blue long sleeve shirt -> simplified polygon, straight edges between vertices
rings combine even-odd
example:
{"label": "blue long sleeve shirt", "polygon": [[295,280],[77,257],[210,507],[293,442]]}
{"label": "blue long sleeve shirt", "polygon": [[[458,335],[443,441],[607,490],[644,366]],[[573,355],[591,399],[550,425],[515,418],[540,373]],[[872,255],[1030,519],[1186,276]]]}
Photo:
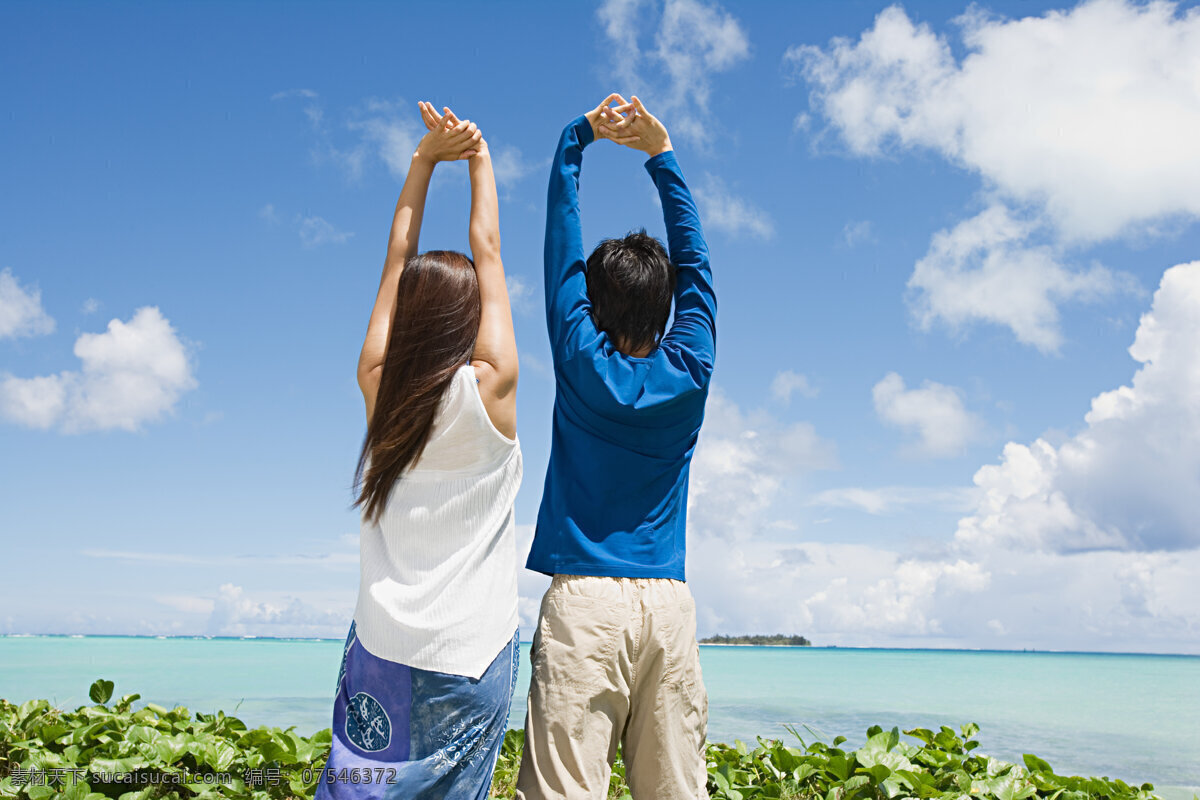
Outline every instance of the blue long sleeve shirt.
{"label": "blue long sleeve shirt", "polygon": [[695,204],[672,151],[653,156],[644,163],[659,192],[668,238],[669,258],[677,269],[673,323],[657,348],[647,357],[631,357],[618,351],[608,335],[595,328],[586,287],[586,261],[581,234],[578,189],[583,150],[594,138],[589,121],[580,115],[562,133],[550,176],[544,258],[546,313],[556,381],[551,452],[528,568],[544,573],[685,579],[685,532],[689,468],[702,421],[714,362],[716,305],[708,254]]}

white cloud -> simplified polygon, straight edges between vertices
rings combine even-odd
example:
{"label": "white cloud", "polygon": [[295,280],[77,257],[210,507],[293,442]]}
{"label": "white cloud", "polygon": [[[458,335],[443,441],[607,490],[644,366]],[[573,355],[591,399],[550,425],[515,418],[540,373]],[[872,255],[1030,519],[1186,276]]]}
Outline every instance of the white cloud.
{"label": "white cloud", "polygon": [[543,377],[552,380],[554,379],[552,365],[540,357],[530,354],[527,350],[520,353],[520,362],[522,369],[526,369]]}
{"label": "white cloud", "polygon": [[[906,522],[900,530],[885,515],[918,508],[964,512],[951,539],[931,555],[917,556],[903,545],[805,541],[815,530],[790,532],[764,522],[797,517],[794,495],[783,487],[779,465],[791,462],[755,450],[778,435],[718,395],[694,462],[687,576],[697,599],[701,634],[775,631],[807,635],[818,644],[1055,649],[1200,653],[1200,595],[1194,590],[1200,566],[1200,366],[1200,261],[1167,269],[1149,311],[1143,315],[1130,354],[1141,364],[1130,384],[1097,395],[1084,419],[1085,428],[1056,447],[1042,438],[1029,445],[1008,443],[1000,463],[980,468],[973,487],[845,487],[820,491],[803,502],[807,507],[859,508],[877,519],[876,542],[913,537]],[[929,552],[918,532],[913,546]]]}
{"label": "white cloud", "polygon": [[173,595],[157,595],[153,598],[156,602],[187,614],[200,614],[207,615],[211,614],[215,606],[214,598],[189,595]]}
{"label": "white cloud", "polygon": [[528,175],[542,164],[526,160],[518,147],[503,145],[492,147],[489,140],[489,148],[491,149],[493,169],[497,185],[502,188],[511,189],[515,184]]}
{"label": "white cloud", "polygon": [[169,414],[182,394],[197,386],[185,347],[157,307],[138,308],[128,323],[114,318],[104,333],[80,335],[73,350],[81,362],[81,370],[25,379],[8,375],[0,377],[0,416],[19,424],[43,429],[57,426],[63,432],[115,429],[134,431]]}
{"label": "white cloud", "polygon": [[1194,590],[1195,576],[1200,573],[1200,550],[1166,553],[1132,554],[1104,551],[1070,554],[1048,554],[1017,549],[1004,549],[932,560],[915,558],[889,548],[857,544],[784,543],[758,538],[730,542],[709,537],[690,540],[688,578],[697,599],[700,636],[716,633],[782,632],[806,635],[818,645],[1087,650],[1200,653],[1200,596]]}
{"label": "white cloud", "polygon": [[[642,4],[642,0],[604,0],[597,9],[597,15],[600,19],[610,42],[636,42],[641,32],[637,19],[639,8]],[[625,57],[619,57],[619,53],[613,53],[612,71],[617,79],[623,81],[635,81],[637,77],[637,68],[642,53],[637,45],[628,48]]]}
{"label": "white cloud", "polygon": [[873,488],[857,487],[843,487],[824,490],[816,494],[808,501],[809,505],[857,509],[873,515],[888,514],[905,508],[920,507],[932,507],[955,511],[971,511],[977,506],[980,492],[977,488],[949,487],[939,488],[931,487],[889,486]]}
{"label": "white cloud", "polygon": [[325,244],[340,244],[344,243],[354,236],[354,232],[342,231],[321,217],[317,216],[311,216],[301,219],[299,225],[299,236],[303,246],[309,248],[315,247]]}
{"label": "white cloud", "polygon": [[[292,218],[291,226],[297,232],[301,245],[306,248],[312,248],[328,244],[344,244],[356,234],[353,232],[341,230],[322,217],[315,215],[304,216],[296,213]],[[277,225],[282,222],[283,216],[273,204],[268,203],[259,210],[258,217],[271,225]]]}
{"label": "white cloud", "polygon": [[411,108],[402,102],[370,98],[354,112],[345,127],[360,136],[360,143],[347,150],[331,149],[355,179],[359,176],[368,157],[374,155],[384,163],[395,178],[403,179],[418,143],[426,130],[420,122],[419,111],[414,103]]}
{"label": "white cloud", "polygon": [[[381,162],[395,179],[404,180],[413,154],[426,131],[417,106],[406,101],[369,97],[343,114],[334,116],[330,125],[317,93],[310,90],[292,90],[275,94],[272,99],[302,98],[310,101],[303,110],[317,139],[312,155],[316,161],[330,160],[339,165],[350,179],[358,181],[374,161]],[[502,189],[509,189],[536,169],[549,164],[549,160],[531,161],[525,158],[518,147],[498,144],[490,141],[496,183]],[[259,213],[262,218],[272,223],[278,221],[274,207],[268,203]]]}
{"label": "white cloud", "polygon": [[715,386],[708,399],[703,426],[692,462],[688,502],[688,529],[699,534],[734,538],[750,534],[778,520],[767,519],[765,514],[780,494],[786,481],[816,470],[829,469],[837,465],[836,447],[833,442],[820,437],[808,422],[785,424],[763,411],[745,412]]}
{"label": "white cloud", "polygon": [[280,91],[272,95],[271,99],[275,101],[283,99],[298,98],[314,99],[318,97],[318,93],[312,90],[300,88]]}
{"label": "white cloud", "polygon": [[872,227],[872,223],[868,220],[862,220],[848,222],[843,226],[842,235],[843,242],[849,247],[854,247],[860,243],[872,241],[874,238]]}
{"label": "white cloud", "polygon": [[533,300],[535,293],[534,287],[520,276],[511,273],[506,275],[506,286],[511,306],[515,312],[525,313],[533,310]]}
{"label": "white cloud", "polygon": [[81,311],[84,315],[88,315],[94,313],[99,310],[102,305],[100,301],[94,298],[87,298],[82,305]]}
{"label": "white cloud", "polygon": [[916,442],[909,450],[910,454],[931,457],[946,457],[960,454],[968,444],[979,436],[983,428],[982,420],[965,408],[960,390],[925,379],[920,388],[906,389],[903,378],[893,371],[878,382],[872,389],[875,410],[880,419],[897,427],[910,430],[916,434]]}
{"label": "white cloud", "polygon": [[267,203],[259,210],[258,214],[259,218],[271,224],[276,224],[280,222],[280,216],[277,210],[272,203]]}
{"label": "white cloud", "polygon": [[397,100],[368,98],[336,120],[337,124],[330,125],[317,93],[310,90],[291,90],[273,95],[272,100],[299,98],[309,101],[303,110],[317,139],[312,155],[317,161],[330,160],[339,165],[350,179],[358,181],[366,168],[378,159],[394,177],[401,180],[406,176],[411,157],[425,131],[416,105]]}
{"label": "white cloud", "polygon": [[766,212],[731,192],[725,182],[716,175],[706,172],[701,181],[692,187],[705,227],[723,232],[731,236],[738,236],[744,233],[760,239],[770,239],[774,233],[773,221]]}
{"label": "white cloud", "polygon": [[234,568],[264,564],[311,567],[323,570],[343,570],[360,566],[356,540],[352,550],[310,553],[269,553],[223,554],[116,550],[101,548],[87,548],[80,551],[81,555],[93,558],[142,563],[199,565]]}
{"label": "white cloud", "polygon": [[[991,273],[961,276],[951,295],[972,294],[1001,276],[1008,286],[1019,286],[1034,276],[1032,289],[1004,293],[993,303],[928,301],[922,313],[962,320],[980,317],[1012,326],[1021,340],[1052,351],[1058,338],[1056,316],[1048,310],[1063,300],[1110,290],[1113,277],[1099,270],[1071,271],[1059,263],[1067,250],[1128,234],[1154,235],[1167,222],[1200,217],[1200,117],[1200,9],[1182,11],[1172,2],[1136,4],[1122,0],[1092,0],[1067,11],[1009,21],[972,10],[958,20],[967,54],[958,61],[946,40],[924,24],[915,25],[898,5],[884,10],[857,42],[837,37],[825,49],[808,45],[790,48],[785,58],[812,86],[810,105],[828,120],[854,155],[872,156],[922,147],[981,177],[991,216],[1011,221],[994,242],[977,230],[964,238]],[[1033,229],[1042,232],[1050,249],[1026,244]],[[925,261],[947,266],[936,241]],[[914,274],[916,288],[937,294],[935,286]],[[1030,231],[1011,220],[1030,216]],[[1024,302],[1031,302],[1035,310],[1022,316]]]}
{"label": "white cloud", "polygon": [[771,395],[777,401],[784,404],[790,403],[793,395],[798,394],[807,398],[815,398],[818,394],[818,390],[813,386],[805,375],[789,370],[784,370],[777,373],[771,384]]}
{"label": "white cloud", "polygon": [[918,261],[908,282],[910,310],[923,330],[940,320],[956,332],[972,321],[986,321],[1010,327],[1018,340],[1046,352],[1056,352],[1062,343],[1058,307],[1065,300],[1094,301],[1121,291],[1133,291],[1137,286],[1130,276],[1095,265],[1085,271],[1071,271],[1061,265],[1058,247],[1031,242],[1036,223],[1015,218],[1004,205],[992,205],[976,216],[958,223],[953,229],[935,232],[927,254]]}
{"label": "white cloud", "polygon": [[[679,133],[702,145],[711,139],[711,123],[708,119],[712,75],[729,69],[750,56],[749,39],[738,20],[718,5],[697,0],[666,0],[661,4],[653,0],[605,0],[597,10],[610,44],[613,77],[621,84],[618,89],[626,98],[635,93],[673,133]],[[643,42],[645,31],[653,31],[653,45]]]}
{"label": "white cloud", "polygon": [[1053,221],[1072,238],[1101,239],[1120,233],[1126,226],[1178,213],[1200,216],[1200,157],[1193,143],[1200,139],[1200,9],[1182,11],[1172,2],[1138,4],[1116,0],[1093,0],[1067,11],[1010,21],[972,12],[959,20],[968,54],[957,63],[946,41],[924,24],[914,25],[899,5],[883,10],[857,43],[835,38],[827,51],[807,45],[790,49],[786,58],[800,67],[814,87],[814,100],[857,154],[876,154],[890,145],[929,148],[980,174],[1006,196],[1021,202],[1043,202]]}
{"label": "white cloud", "polygon": [[[216,598],[212,598],[212,607],[205,633],[211,635],[326,636],[345,636],[353,611],[346,608],[318,608],[300,598],[290,595],[257,599],[247,595],[243,587],[230,583],[220,585]],[[167,604],[178,608],[181,601],[178,597],[167,598]],[[201,608],[203,603],[192,600],[194,608]]]}
{"label": "white cloud", "polygon": [[55,330],[55,322],[42,307],[40,290],[36,288],[23,288],[8,267],[0,272],[0,339],[24,337],[48,334]]}
{"label": "white cloud", "polygon": [[319,96],[316,91],[308,89],[294,89],[277,92],[270,99],[275,101],[298,98],[311,101],[304,105],[303,110],[311,125],[315,130],[323,131],[324,112],[319,102]]}
{"label": "white cloud", "polygon": [[75,372],[24,379],[6,375],[0,378],[0,415],[12,422],[34,428],[48,429],[62,419],[68,402],[68,390],[74,383]]}
{"label": "white cloud", "polygon": [[974,514],[959,521],[956,540],[963,548],[1001,546],[1064,552],[1104,548],[1144,550],[1174,550],[1200,546],[1200,406],[1200,261],[1175,266],[1165,272],[1149,311],[1142,317],[1129,355],[1142,364],[1129,384],[1094,397],[1082,430],[1058,447],[1041,438],[1028,445],[1008,442],[999,464],[982,466],[973,479],[985,494]]}
{"label": "white cloud", "polygon": [[912,636],[934,641],[974,635],[974,631],[954,618],[954,611],[989,588],[992,574],[980,564],[962,559],[935,561],[906,558],[891,550],[858,544],[831,544],[812,542],[788,544],[762,539],[723,542],[710,538],[691,541],[689,549],[689,582],[696,593],[700,634],[775,631],[806,635],[817,644],[911,643]]}

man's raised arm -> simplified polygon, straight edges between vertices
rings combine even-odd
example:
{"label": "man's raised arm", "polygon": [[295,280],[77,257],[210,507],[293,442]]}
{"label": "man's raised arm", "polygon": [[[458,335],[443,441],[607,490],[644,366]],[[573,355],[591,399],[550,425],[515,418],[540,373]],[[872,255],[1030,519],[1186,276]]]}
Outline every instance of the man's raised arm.
{"label": "man's raised arm", "polygon": [[711,372],[715,350],[715,330],[716,300],[713,288],[708,249],[702,232],[697,208],[685,181],[673,151],[667,151],[646,160],[645,167],[658,188],[667,232],[670,260],[676,267],[675,314],[673,324],[664,339],[664,343],[674,343],[690,351],[704,366],[706,372]]}
{"label": "man's raised arm", "polygon": [[562,132],[552,166],[549,182],[544,257],[544,285],[548,330],[553,358],[557,361],[565,352],[570,333],[579,325],[588,322],[590,310],[586,282],[586,259],[583,248],[578,191],[583,149],[594,140],[601,110],[615,100],[624,101],[619,94],[612,94],[595,108],[572,121]]}
{"label": "man's raised arm", "polygon": [[661,345],[676,348],[690,361],[688,371],[699,386],[705,384],[711,375],[715,356],[715,332],[716,300],[713,288],[708,249],[702,231],[697,207],[683,177],[666,130],[660,121],[648,112],[637,97],[633,96],[630,102],[603,113],[604,119],[599,128],[601,133],[616,142],[640,150],[651,157],[644,164],[658,190],[668,237],[669,258],[676,268],[675,314],[673,323]]}

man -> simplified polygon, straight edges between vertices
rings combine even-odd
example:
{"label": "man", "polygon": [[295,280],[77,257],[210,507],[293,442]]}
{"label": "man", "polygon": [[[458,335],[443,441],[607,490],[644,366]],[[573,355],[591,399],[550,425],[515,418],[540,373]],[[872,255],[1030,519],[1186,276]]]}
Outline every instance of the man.
{"label": "man", "polygon": [[[686,503],[690,462],[700,429],[714,361],[716,308],[707,249],[695,204],[683,178],[666,130],[635,95],[629,103],[615,93],[594,109],[572,121],[562,133],[549,184],[544,266],[547,319],[556,379],[551,455],[528,568],[555,576],[543,600],[532,652],[533,674],[529,697],[524,753],[517,784],[517,798],[605,798],[617,745],[622,742],[627,780],[635,800],[706,799],[705,738],[708,705],[699,665],[694,601],[684,580]],[[641,231],[603,242],[584,260],[577,186],[584,147],[601,137],[646,153],[645,167],[658,189],[668,236],[669,259],[660,242]]]}

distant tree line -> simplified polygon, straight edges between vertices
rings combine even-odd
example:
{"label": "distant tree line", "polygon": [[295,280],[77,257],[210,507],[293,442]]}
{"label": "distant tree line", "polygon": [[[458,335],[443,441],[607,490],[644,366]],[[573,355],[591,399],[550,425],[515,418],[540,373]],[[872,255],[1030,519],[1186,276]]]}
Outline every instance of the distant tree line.
{"label": "distant tree line", "polygon": [[699,643],[710,644],[739,645],[778,646],[811,646],[811,641],[802,636],[775,634],[770,635],[740,635],[736,636],[716,635],[701,639]]}

